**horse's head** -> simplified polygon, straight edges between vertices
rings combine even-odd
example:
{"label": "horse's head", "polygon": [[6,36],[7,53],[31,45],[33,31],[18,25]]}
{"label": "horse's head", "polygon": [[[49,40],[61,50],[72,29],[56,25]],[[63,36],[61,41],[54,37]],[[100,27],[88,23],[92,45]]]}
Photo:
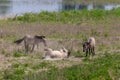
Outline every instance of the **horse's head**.
{"label": "horse's head", "polygon": [[67,58],[69,58],[69,57],[71,53],[72,52],[68,51]]}
{"label": "horse's head", "polygon": [[66,55],[67,53],[67,57],[68,59],[71,53],[70,51],[63,47],[62,47],[61,51],[65,53]]}
{"label": "horse's head", "polygon": [[84,44],[83,42],[83,52],[84,52],[88,49],[89,45],[89,42],[85,42]]}

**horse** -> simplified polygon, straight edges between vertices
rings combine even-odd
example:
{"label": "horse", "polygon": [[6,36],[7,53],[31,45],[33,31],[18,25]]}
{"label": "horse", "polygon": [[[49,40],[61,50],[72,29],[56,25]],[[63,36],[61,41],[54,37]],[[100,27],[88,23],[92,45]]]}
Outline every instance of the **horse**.
{"label": "horse", "polygon": [[94,37],[90,37],[90,39],[89,37],[87,41],[83,43],[83,52],[87,53],[86,54],[87,57],[88,53],[90,56],[91,52],[94,57],[95,53],[95,38]]}
{"label": "horse", "polygon": [[29,45],[32,45],[32,49],[31,51],[32,53],[36,44],[38,47],[38,43],[43,42],[44,46],[47,46],[46,41],[44,38],[46,37],[44,36],[37,36],[39,35],[31,36],[27,35],[22,38],[15,41],[14,42],[14,43],[19,44],[23,41],[24,41],[25,51],[28,52],[29,50]]}
{"label": "horse", "polygon": [[53,58],[51,59],[56,58],[61,58],[59,59],[69,58],[70,54],[70,53],[67,49],[63,48],[59,50],[53,50],[50,48],[46,48],[43,50],[47,51],[45,53],[45,57],[44,55],[43,59],[48,58]]}

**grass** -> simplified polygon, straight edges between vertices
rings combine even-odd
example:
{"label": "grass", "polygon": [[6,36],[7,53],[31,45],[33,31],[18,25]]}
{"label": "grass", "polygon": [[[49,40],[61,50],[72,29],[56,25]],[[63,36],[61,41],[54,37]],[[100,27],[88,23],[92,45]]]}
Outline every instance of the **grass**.
{"label": "grass", "polygon": [[25,52],[17,51],[13,53],[13,56],[16,57],[27,56],[27,54]]}
{"label": "grass", "polygon": [[[35,75],[32,77],[32,75],[25,77],[26,78],[22,80],[42,80],[40,79],[49,80],[110,80],[114,79],[116,80],[120,78],[120,67],[119,62],[120,54],[116,53],[114,54],[116,55],[107,54],[103,57],[100,57],[97,59],[86,61],[84,62],[89,62],[88,64],[84,64],[74,65],[72,67],[60,69],[61,70],[57,69],[58,70],[51,69],[50,71],[37,73],[35,79],[33,78]],[[112,73],[111,71],[112,69]]]}
{"label": "grass", "polygon": [[20,80],[22,76],[23,76],[25,72],[24,73],[24,69],[20,68],[16,68],[16,69],[9,71],[6,70],[4,73],[4,79],[7,80]]}
{"label": "grass", "polygon": [[94,21],[98,20],[96,21],[101,20],[105,20],[111,17],[111,15],[115,17],[120,17],[120,9],[115,9],[113,10],[108,11],[100,10],[94,10],[86,11],[88,10],[76,11],[69,11],[53,12],[42,12],[38,14],[33,14],[27,13],[22,16],[17,17],[14,19],[12,19],[12,21],[16,21],[27,22],[41,22],[39,23],[43,22],[47,22],[46,23],[50,22],[51,24],[51,22],[55,23],[53,22],[57,23],[55,22],[60,23],[81,23],[85,20],[86,21],[92,20]]}
{"label": "grass", "polygon": [[[40,79],[49,80],[116,80],[120,78],[120,67],[119,63],[120,55],[119,49],[120,41],[119,43],[120,37],[119,39],[120,33],[119,35],[120,27],[119,29],[120,23],[119,24],[120,18],[120,9],[117,9],[109,11],[99,10],[93,10],[88,11],[86,10],[78,11],[74,11],[52,12],[44,12],[36,14],[28,14],[28,13],[22,16],[19,16],[14,19],[2,20],[0,20],[0,28],[3,32],[3,36],[0,40],[0,61],[1,59],[0,66],[0,79],[3,80],[42,80]],[[46,61],[41,59],[44,54],[44,47],[41,42],[38,49],[36,47],[34,52],[30,54],[28,53],[27,55],[24,51],[24,47],[22,42],[19,46],[13,43],[13,41],[22,38],[22,37],[27,34],[32,35],[44,35],[46,36],[46,40],[48,44],[52,49],[56,49],[58,50],[63,46],[70,50],[71,52],[71,56],[73,56],[73,58],[66,59],[58,61]],[[95,48],[96,53],[95,57],[91,59],[90,57],[84,58],[85,54],[82,51],[82,43],[90,36],[94,36],[96,40],[96,50]]]}
{"label": "grass", "polygon": [[87,1],[81,0],[71,0],[73,1],[68,0],[64,0],[63,3],[66,4],[91,4],[92,3],[97,5],[110,4],[119,4],[120,2],[119,0],[102,0],[98,1],[94,0],[85,0]]}
{"label": "grass", "polygon": [[36,64],[38,65],[33,65],[32,68],[33,69],[45,68],[45,67],[49,66],[49,64],[45,62],[41,62],[41,63]]}

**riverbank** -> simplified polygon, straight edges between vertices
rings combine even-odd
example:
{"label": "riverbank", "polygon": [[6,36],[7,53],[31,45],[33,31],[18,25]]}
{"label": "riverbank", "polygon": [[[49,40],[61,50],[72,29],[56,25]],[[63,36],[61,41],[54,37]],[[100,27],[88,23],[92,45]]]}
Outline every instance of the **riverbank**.
{"label": "riverbank", "polygon": [[111,11],[99,10],[89,10],[91,11],[86,10],[76,11],[77,10],[69,11],[53,12],[42,12],[37,14],[31,13],[27,13],[22,16],[15,17],[8,20],[8,21],[12,21],[15,22],[13,21],[23,22],[32,23],[36,22],[40,23],[38,22],[43,22],[48,23],[46,22],[50,23],[48,22],[52,23],[50,22],[57,23],[69,23],[73,24],[73,23],[77,24],[78,22],[78,24],[83,22],[84,21],[97,21],[101,20],[104,21],[108,19],[116,18],[120,18],[120,14],[118,13],[120,13],[120,9],[118,8],[119,9],[109,10]]}
{"label": "riverbank", "polygon": [[64,0],[64,2],[62,3],[67,4],[82,4],[86,5],[90,4],[99,5],[103,5],[116,4],[120,4],[120,1],[118,0],[98,0],[100,1],[92,0],[74,0],[70,1],[68,0]]}

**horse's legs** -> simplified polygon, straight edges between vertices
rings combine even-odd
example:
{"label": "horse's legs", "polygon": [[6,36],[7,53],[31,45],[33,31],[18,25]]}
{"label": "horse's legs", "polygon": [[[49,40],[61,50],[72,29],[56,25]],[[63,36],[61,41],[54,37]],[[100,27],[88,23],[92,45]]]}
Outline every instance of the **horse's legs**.
{"label": "horse's legs", "polygon": [[33,52],[35,45],[34,43],[31,51],[32,52]]}
{"label": "horse's legs", "polygon": [[37,49],[39,49],[39,44],[35,44],[37,45]]}
{"label": "horse's legs", "polygon": [[89,52],[87,48],[86,53],[86,58]]}
{"label": "horse's legs", "polygon": [[25,43],[27,42],[24,42],[25,51],[28,52],[28,47],[27,49],[28,45]]}
{"label": "horse's legs", "polygon": [[89,57],[91,54],[91,48],[88,49],[89,53]]}
{"label": "horse's legs", "polygon": [[25,52],[28,52],[28,45],[25,41],[24,43],[25,48]]}
{"label": "horse's legs", "polygon": [[29,45],[27,43],[26,48],[26,52],[28,52]]}
{"label": "horse's legs", "polygon": [[95,47],[93,47],[92,50],[92,54],[94,57],[95,53]]}

